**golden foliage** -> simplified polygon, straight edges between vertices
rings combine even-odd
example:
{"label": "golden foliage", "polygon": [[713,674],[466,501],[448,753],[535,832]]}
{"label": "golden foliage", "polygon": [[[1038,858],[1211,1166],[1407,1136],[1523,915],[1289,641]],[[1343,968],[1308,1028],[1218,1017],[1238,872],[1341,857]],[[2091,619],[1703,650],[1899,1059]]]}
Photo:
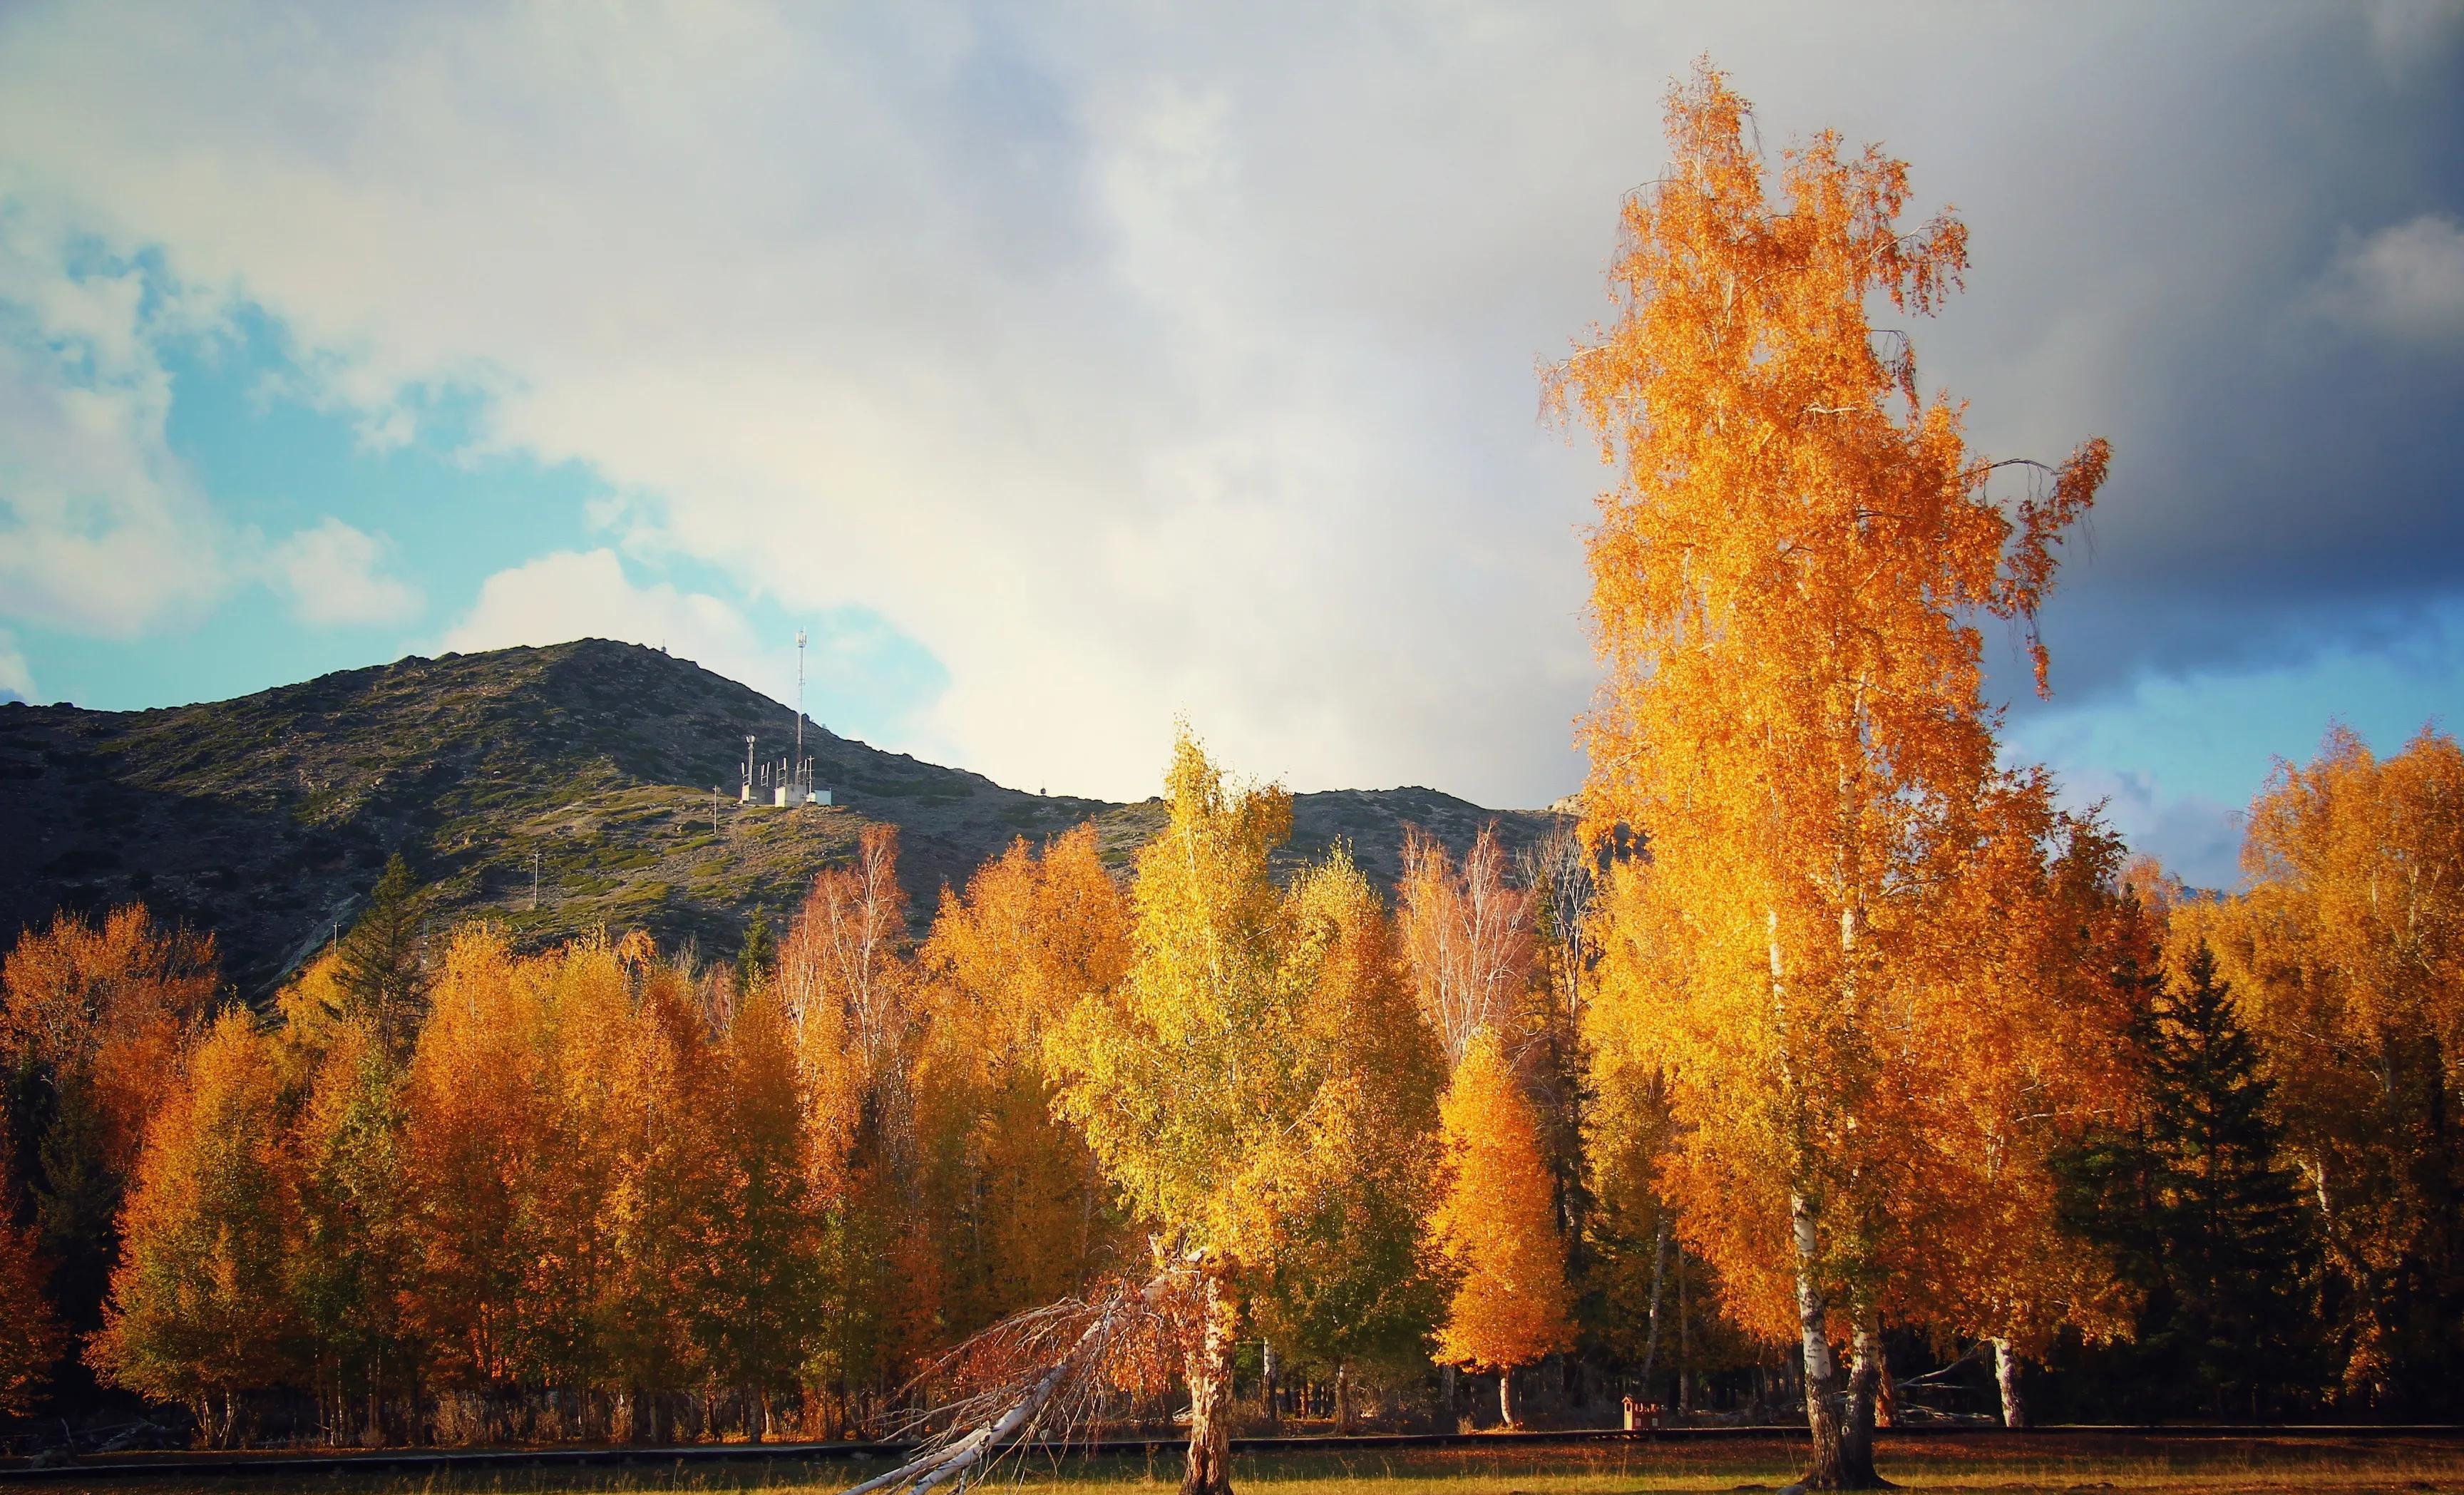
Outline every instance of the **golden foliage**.
{"label": "golden foliage", "polygon": [[1592,761],[1583,802],[1589,832],[1604,842],[1627,826],[1646,837],[1650,855],[1616,866],[1600,904],[1605,967],[1591,1029],[1606,1063],[1661,1078],[1679,1137],[1662,1177],[1683,1204],[1686,1241],[1713,1262],[1744,1319],[1775,1335],[1799,1325],[1819,1336],[1829,1304],[1865,1323],[1922,1254],[1905,1200],[1924,1198],[1933,1164],[1977,1139],[1928,1094],[1966,1061],[1983,999],[1959,931],[2002,898],[2049,825],[2044,784],[1994,769],[1993,717],[1981,697],[1979,615],[2031,626],[2065,527],[2089,505],[2108,460],[2101,441],[2086,442],[2043,488],[2006,505],[1986,491],[1994,466],[1967,451],[1957,405],[1920,398],[1911,345],[1869,325],[1868,304],[1931,313],[1967,270],[1966,230],[1949,216],[1903,232],[1907,167],[1873,147],[1853,156],[1826,133],[1785,154],[1772,204],[1742,99],[1707,65],[1670,98],[1671,172],[1625,205],[1625,245],[1611,274],[1621,315],[1552,373],[1551,398],[1593,429],[1617,477],[1589,540],[1593,627],[1609,675],[1582,735]]}
{"label": "golden foliage", "polygon": [[0,1025],[9,1048],[47,1066],[65,1083],[90,1088],[103,1122],[103,1163],[117,1174],[132,1168],[152,1111],[179,1076],[184,1054],[205,1017],[219,982],[212,938],[157,925],[142,906],[114,909],[98,925],[73,912],[60,912],[46,930],[22,936],[0,967]]}
{"label": "golden foliage", "polygon": [[230,1397],[238,1391],[279,1382],[291,1368],[297,1330],[284,1277],[297,1203],[296,1172],[281,1144],[279,1072],[273,1040],[257,1032],[246,1013],[232,1011],[216,1022],[191,1057],[187,1084],[174,1091],[150,1125],[122,1218],[124,1255],[115,1273],[104,1325],[89,1345],[88,1359],[105,1380],[147,1396],[188,1403],[211,1432],[228,1437]]}
{"label": "golden foliage", "polygon": [[1438,1358],[1479,1372],[1508,1371],[1571,1347],[1573,1336],[1564,1239],[1557,1226],[1551,1180],[1543,1158],[1536,1116],[1506,1059],[1494,1029],[1483,1028],[1471,1037],[1441,1104],[1444,1193],[1431,1219],[1431,1236],[1459,1280],[1437,1341]]}
{"label": "golden foliage", "polygon": [[2453,1066],[2464,1036],[2464,752],[2452,737],[2427,728],[2394,757],[2379,759],[2355,733],[2334,727],[2309,765],[2282,764],[2252,806],[2244,861],[2250,892],[2233,900],[2183,899],[2172,910],[2172,959],[2206,940],[2263,1050],[2289,1148],[2308,1185],[2331,1260],[2356,1308],[2343,1336],[2346,1387],[2366,1398],[2388,1392],[2407,1332],[2400,1284],[2428,1241],[2453,1227],[2446,1117],[2460,1099]]}
{"label": "golden foliage", "polygon": [[1301,1163],[1299,1123],[1315,1100],[1330,1056],[1305,1026],[1306,972],[1285,960],[1280,935],[1281,900],[1267,873],[1267,852],[1289,834],[1289,800],[1279,788],[1235,788],[1184,732],[1177,743],[1167,782],[1170,822],[1139,853],[1132,895],[1133,954],[1118,993],[1081,1001],[1047,1040],[1047,1060],[1061,1079],[1060,1112],[1081,1129],[1108,1175],[1141,1218],[1186,1248],[1234,1261],[1265,1253],[1273,1239],[1273,1195]]}
{"label": "golden foliage", "polygon": [[951,1331],[963,1333],[1077,1292],[1115,1259],[1120,1235],[1090,1150],[1051,1110],[1053,1085],[1045,1062],[1044,1036],[1076,1002],[1112,993],[1131,956],[1128,904],[1097,858],[1092,827],[1082,827],[1049,844],[1039,857],[1023,839],[973,876],[962,898],[948,890],[919,961],[928,1032],[919,1056],[914,1086],[949,1279]]}
{"label": "golden foliage", "polygon": [[1507,884],[1504,853],[1493,824],[1483,827],[1456,875],[1442,845],[1418,827],[1407,827],[1403,847],[1403,878],[1397,890],[1399,926],[1421,1012],[1444,1041],[1448,1065],[1460,1065],[1473,1035],[1486,1027],[1504,1039],[1514,1037],[1534,959],[1533,893]]}

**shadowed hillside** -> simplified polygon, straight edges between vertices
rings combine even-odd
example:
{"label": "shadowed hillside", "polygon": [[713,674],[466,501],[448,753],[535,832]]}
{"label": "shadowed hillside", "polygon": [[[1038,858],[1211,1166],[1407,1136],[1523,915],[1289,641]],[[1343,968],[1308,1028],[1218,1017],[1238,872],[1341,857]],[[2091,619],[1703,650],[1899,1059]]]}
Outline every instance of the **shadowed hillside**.
{"label": "shadowed hillside", "polygon": [[[348,919],[390,852],[400,850],[442,914],[499,917],[526,943],[598,928],[645,928],[664,944],[693,941],[705,955],[731,955],[756,910],[783,922],[816,870],[847,855],[868,822],[900,827],[902,874],[920,922],[940,893],[1017,836],[1042,838],[1092,819],[1116,868],[1160,820],[1161,805],[1032,795],[806,725],[806,748],[838,804],[792,811],[734,802],[746,733],[776,753],[792,734],[793,714],[756,692],[657,649],[596,641],[395,662],[215,703],[125,714],[7,704],[0,716],[0,941],[62,906],[90,908],[134,899],[220,936],[228,977],[253,998]],[[1460,851],[1492,816],[1514,846],[1545,831],[1547,814],[1488,811],[1432,790],[1413,788],[1298,795],[1290,864],[1346,838],[1373,880],[1394,881],[1404,824],[1424,824]]]}

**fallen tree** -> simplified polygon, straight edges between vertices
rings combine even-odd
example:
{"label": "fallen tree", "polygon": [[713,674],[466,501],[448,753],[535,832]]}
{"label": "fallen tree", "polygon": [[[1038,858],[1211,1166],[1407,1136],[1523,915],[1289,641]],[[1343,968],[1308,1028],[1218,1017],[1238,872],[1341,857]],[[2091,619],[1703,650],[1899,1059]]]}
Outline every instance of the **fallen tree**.
{"label": "fallen tree", "polygon": [[907,1388],[910,1398],[920,1403],[896,1428],[897,1436],[922,1440],[916,1455],[893,1469],[850,1488],[845,1495],[903,1491],[910,1495],[979,1479],[1004,1456],[1029,1443],[1067,1445],[1088,1438],[1113,1394],[1160,1391],[1194,1332],[1204,1273],[1202,1257],[1193,1251],[1141,1284],[1127,1282],[1085,1298],[1072,1298],[1013,1316],[972,1337],[937,1361]]}

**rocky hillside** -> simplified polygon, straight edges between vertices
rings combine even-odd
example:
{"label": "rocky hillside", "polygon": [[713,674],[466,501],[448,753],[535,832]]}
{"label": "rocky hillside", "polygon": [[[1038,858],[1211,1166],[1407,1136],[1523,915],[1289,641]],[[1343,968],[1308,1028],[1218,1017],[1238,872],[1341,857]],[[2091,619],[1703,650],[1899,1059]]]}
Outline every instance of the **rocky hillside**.
{"label": "rocky hillside", "polygon": [[[1109,862],[1120,868],[1161,819],[1161,805],[1032,795],[806,725],[806,748],[838,804],[789,812],[733,801],[747,732],[774,751],[792,734],[792,714],[753,691],[662,651],[598,640],[550,647],[402,661],[210,704],[131,713],[0,704],[0,944],[59,907],[93,908],[135,899],[220,937],[227,975],[254,998],[347,921],[390,852],[401,851],[445,918],[485,912],[531,942],[595,929],[646,928],[665,945],[690,941],[708,956],[731,955],[757,910],[783,923],[816,871],[847,856],[869,822],[900,827],[903,881],[922,920],[940,893],[1019,835],[1038,839],[1092,820]],[[1547,812],[1491,812],[1430,789],[1298,795],[1290,866],[1344,839],[1375,880],[1397,877],[1404,824],[1419,824],[1460,850],[1493,817],[1514,846],[1546,833]]]}

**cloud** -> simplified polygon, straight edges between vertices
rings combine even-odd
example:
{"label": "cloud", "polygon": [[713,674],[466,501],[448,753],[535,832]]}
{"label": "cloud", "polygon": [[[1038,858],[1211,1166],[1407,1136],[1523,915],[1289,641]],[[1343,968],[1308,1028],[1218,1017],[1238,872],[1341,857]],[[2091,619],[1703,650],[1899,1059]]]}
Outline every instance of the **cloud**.
{"label": "cloud", "polygon": [[2105,820],[2137,851],[2155,856],[2169,870],[2195,888],[2231,891],[2242,884],[2239,857],[2246,827],[2244,812],[2220,801],[2197,795],[2172,796],[2145,774],[2088,770],[2064,780],[2062,797],[2076,808],[2101,802]]}
{"label": "cloud", "polygon": [[664,649],[738,680],[759,681],[775,672],[743,616],[729,604],[708,594],[681,591],[667,583],[639,587],[630,581],[614,551],[556,552],[488,577],[472,610],[445,633],[437,650],[471,652],[517,646],[542,646],[584,638],[604,638]]}
{"label": "cloud", "polygon": [[418,588],[401,580],[381,574],[386,540],[330,517],[316,527],[297,532],[275,548],[270,559],[273,578],[290,593],[299,621],[316,627],[359,626],[404,623],[419,615],[425,602]]}
{"label": "cloud", "polygon": [[2464,227],[2442,215],[2425,214],[2345,245],[2321,286],[2321,302],[2331,315],[2376,335],[2399,341],[2440,342],[2464,338]]}
{"label": "cloud", "polygon": [[737,4],[595,15],[493,7],[164,11],[28,7],[0,19],[0,184],[62,204],[103,244],[158,250],[180,282],[244,292],[301,351],[300,387],[397,441],[440,387],[484,394],[476,447],[589,465],[664,551],[706,563],[741,598],[803,613],[861,605],[947,665],[951,684],[920,729],[1001,779],[1120,796],[1149,792],[1179,708],[1238,765],[1312,785],[1428,781],[1497,803],[1546,802],[1576,780],[1568,724],[1589,693],[1578,534],[1602,473],[1534,417],[1533,368],[1596,317],[1618,198],[1660,169],[1661,86],[1706,48],[1736,71],[1771,146],[1826,124],[1911,158],[1923,209],[1956,201],[1974,229],[1972,291],[1917,337],[1926,379],[1972,398],[1971,429],[1995,453],[2057,454],[2093,430],[2116,438],[2119,473],[2049,621],[2065,690],[2123,691],[2137,674],[2303,646],[2348,625],[2351,599],[2420,599],[2464,587],[2464,519],[2452,500],[2453,381],[2387,382],[2366,349],[2321,357],[2287,311],[2322,276],[2339,225],[2456,211],[2433,92],[2394,88],[2376,50],[2404,18],[2324,8],[2250,21],[2241,8],[1723,11],[1677,4],[1573,7],[907,8],[824,11]]}
{"label": "cloud", "polygon": [[32,671],[12,633],[6,629],[0,629],[0,699],[31,701],[34,698],[35,687]]}
{"label": "cloud", "polygon": [[133,638],[167,617],[193,616],[223,592],[229,580],[219,527],[165,435],[172,390],[156,341],[167,330],[193,331],[194,305],[171,288],[154,287],[135,265],[82,253],[71,231],[22,207],[0,202],[0,616],[92,634]]}

